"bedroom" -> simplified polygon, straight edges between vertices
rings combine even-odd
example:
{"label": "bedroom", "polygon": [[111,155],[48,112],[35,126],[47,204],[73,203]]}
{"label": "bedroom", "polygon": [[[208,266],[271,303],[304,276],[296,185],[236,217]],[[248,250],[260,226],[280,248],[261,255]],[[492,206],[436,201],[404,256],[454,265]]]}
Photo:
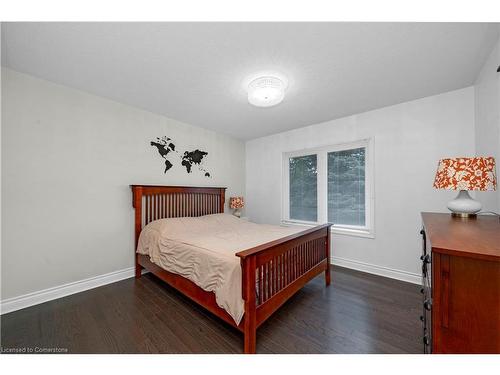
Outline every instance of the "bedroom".
{"label": "bedroom", "polygon": [[464,22],[2,22],[2,242],[1,353],[137,354],[355,354],[500,353],[500,197],[496,174],[500,148],[500,22]]}

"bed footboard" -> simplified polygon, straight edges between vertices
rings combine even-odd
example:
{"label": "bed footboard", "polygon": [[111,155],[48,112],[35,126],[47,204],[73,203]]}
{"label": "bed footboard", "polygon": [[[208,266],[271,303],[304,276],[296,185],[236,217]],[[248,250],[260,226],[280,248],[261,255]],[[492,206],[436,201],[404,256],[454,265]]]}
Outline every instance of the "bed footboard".
{"label": "bed footboard", "polygon": [[330,224],[325,224],[307,230],[236,254],[240,258],[242,270],[242,294],[245,302],[244,333],[244,353],[255,353],[256,347],[256,329],[294,294],[310,280],[324,271],[326,285],[330,284],[329,254],[330,250]]}

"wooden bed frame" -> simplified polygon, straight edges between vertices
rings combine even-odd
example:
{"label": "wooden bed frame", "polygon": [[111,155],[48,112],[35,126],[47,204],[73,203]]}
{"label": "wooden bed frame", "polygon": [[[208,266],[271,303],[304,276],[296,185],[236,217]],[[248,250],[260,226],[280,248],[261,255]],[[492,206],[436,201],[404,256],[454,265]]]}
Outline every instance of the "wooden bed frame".
{"label": "wooden bed frame", "polygon": [[[189,280],[181,276],[167,271],[151,262],[148,256],[135,253],[135,276],[139,279],[143,268],[147,270],[234,327],[244,333],[244,353],[256,353],[256,329],[293,295],[314,277],[324,272],[326,285],[330,284],[329,250],[330,246],[330,224],[324,224],[235,254],[240,258],[242,270],[242,295],[245,302],[245,313],[241,322],[238,326],[229,314],[217,305],[214,293],[205,291]],[[135,210],[135,240],[136,250],[141,229],[151,221],[163,218],[178,217],[193,217],[224,212],[225,194],[226,188],[136,185],[131,185],[133,193],[133,206]]]}

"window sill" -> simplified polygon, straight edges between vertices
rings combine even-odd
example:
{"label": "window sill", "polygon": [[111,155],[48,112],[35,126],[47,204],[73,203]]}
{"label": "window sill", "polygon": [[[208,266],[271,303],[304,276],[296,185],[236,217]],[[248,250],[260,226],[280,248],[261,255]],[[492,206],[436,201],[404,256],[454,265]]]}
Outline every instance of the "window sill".
{"label": "window sill", "polygon": [[375,234],[372,230],[368,229],[356,229],[348,228],[336,227],[332,226],[330,230],[332,234],[335,234],[351,236],[356,237],[369,238],[373,239],[375,238]]}
{"label": "window sill", "polygon": [[309,227],[307,228],[313,227],[319,225],[319,223],[309,222],[298,221],[290,220],[281,220],[281,224],[285,226],[291,226],[289,225],[298,226]]}
{"label": "window sill", "polygon": [[[375,234],[373,230],[367,229],[361,229],[341,227],[336,227],[332,225],[330,229],[331,234],[344,235],[355,237],[368,238],[375,239]],[[288,220],[282,220],[281,223],[283,225],[291,225],[307,227],[308,228],[320,225],[320,223],[307,222]]]}

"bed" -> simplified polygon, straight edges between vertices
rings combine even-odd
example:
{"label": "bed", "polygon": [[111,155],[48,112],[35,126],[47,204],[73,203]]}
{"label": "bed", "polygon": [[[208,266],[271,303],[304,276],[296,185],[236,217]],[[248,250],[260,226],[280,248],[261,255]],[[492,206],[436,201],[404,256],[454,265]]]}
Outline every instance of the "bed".
{"label": "bed", "polygon": [[[244,339],[244,353],[256,353],[256,329],[307,282],[318,275],[324,273],[326,286],[330,284],[329,252],[330,246],[330,224],[319,225],[305,230],[255,224],[224,214],[225,188],[136,185],[131,185],[135,215],[135,277],[140,278],[144,268],[243,333]],[[187,271],[195,263],[196,269]],[[209,276],[209,270],[218,270]]]}

